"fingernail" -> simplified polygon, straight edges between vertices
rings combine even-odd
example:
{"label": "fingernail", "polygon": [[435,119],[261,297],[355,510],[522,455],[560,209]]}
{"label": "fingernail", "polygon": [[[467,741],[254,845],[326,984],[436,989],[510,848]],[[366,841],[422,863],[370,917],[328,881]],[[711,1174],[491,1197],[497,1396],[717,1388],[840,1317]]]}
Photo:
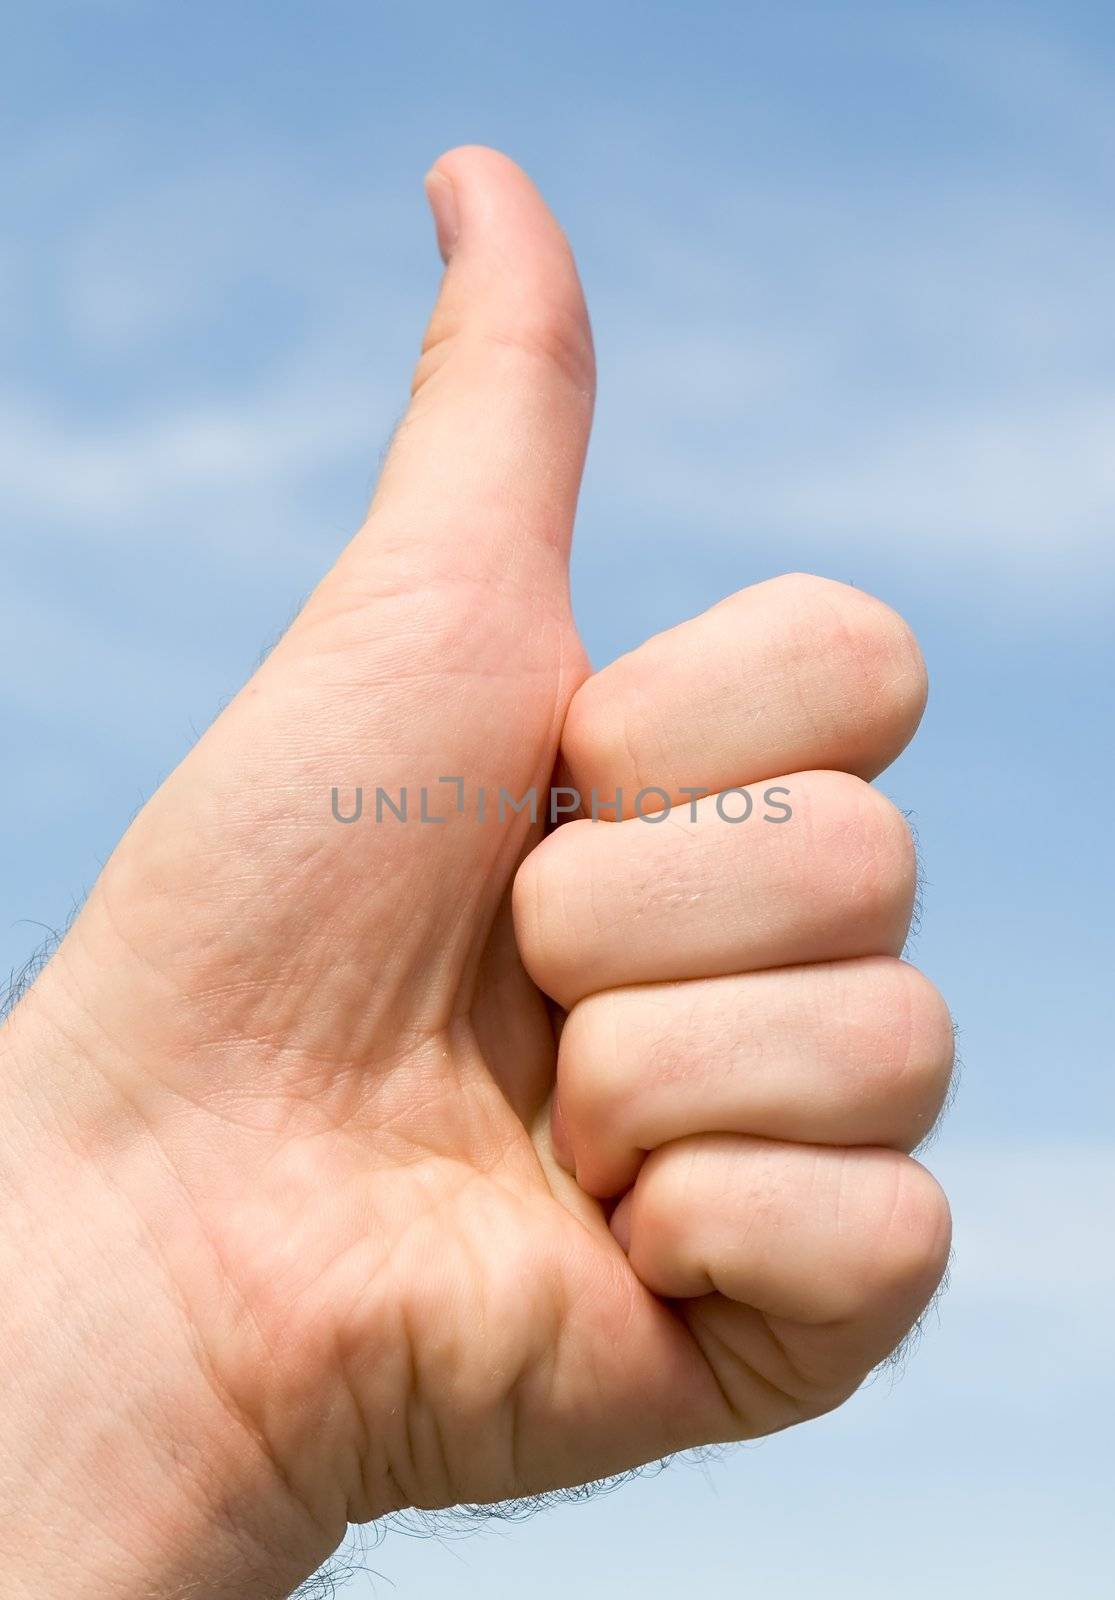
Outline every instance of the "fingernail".
{"label": "fingernail", "polygon": [[629,1192],[619,1202],[612,1213],[609,1224],[612,1233],[618,1243],[625,1254],[629,1253],[631,1240],[631,1196]]}
{"label": "fingernail", "polygon": [[458,209],[455,191],[452,181],[437,169],[432,169],[426,176],[424,183],[427,199],[434,217],[438,246],[443,262],[448,264],[457,241],[459,229]]}
{"label": "fingernail", "polygon": [[555,1158],[561,1166],[571,1174],[575,1174],[575,1160],[558,1099],[555,1093],[551,1106],[550,1124],[551,1128],[551,1144]]}

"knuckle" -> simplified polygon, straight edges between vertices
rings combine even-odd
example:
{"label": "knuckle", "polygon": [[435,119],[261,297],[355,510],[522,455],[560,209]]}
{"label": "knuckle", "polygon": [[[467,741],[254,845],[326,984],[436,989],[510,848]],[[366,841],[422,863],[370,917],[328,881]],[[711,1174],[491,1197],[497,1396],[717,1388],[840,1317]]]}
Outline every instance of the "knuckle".
{"label": "knuckle", "polygon": [[827,596],[833,591],[845,591],[848,586],[812,573],[801,571],[791,571],[767,580],[769,588],[779,593],[792,605],[807,611],[820,609],[825,605]]}
{"label": "knuckle", "polygon": [[590,398],[595,387],[595,359],[591,329],[579,286],[569,293],[568,285],[564,292],[546,295],[534,292],[511,295],[501,307],[489,309],[478,316],[468,315],[457,298],[441,296],[428,324],[412,385],[414,394],[448,361],[477,354],[496,358],[506,354],[559,371],[584,395]]}
{"label": "knuckle", "polygon": [[906,990],[905,1052],[895,1059],[895,1072],[910,1109],[911,1120],[919,1142],[931,1132],[948,1094],[955,1060],[955,1037],[951,1013],[937,988],[914,967],[900,962],[899,967]]}
{"label": "knuckle", "polygon": [[909,1156],[896,1157],[893,1199],[879,1256],[886,1287],[890,1292],[908,1290],[928,1297],[945,1271],[951,1243],[951,1213],[945,1193],[929,1171]]}
{"label": "knuckle", "polygon": [[947,1094],[953,1066],[954,1040],[951,1016],[940,994],[924,975],[906,962],[887,958],[866,996],[871,1059],[864,1094],[883,1098],[902,1143],[919,1142],[930,1134]]}
{"label": "knuckle", "polygon": [[890,733],[896,750],[910,737],[923,712],[929,690],[925,661],[913,632],[904,619],[884,602],[850,585],[808,574],[794,573],[777,580],[796,615],[803,634],[834,663],[843,663],[855,684],[858,700],[870,709],[875,727]]}
{"label": "knuckle", "polygon": [[889,921],[896,915],[902,920],[902,937],[916,888],[916,854],[912,835],[905,819],[895,805],[868,785],[863,783],[858,797],[862,828],[864,873],[861,885],[868,905],[882,920]]}
{"label": "knuckle", "polygon": [[532,360],[539,360],[563,373],[578,390],[591,392],[595,382],[595,363],[591,333],[582,308],[552,301],[532,300],[488,330],[487,340],[498,349],[508,349]]}
{"label": "knuckle", "polygon": [[917,860],[913,837],[905,818],[894,804],[864,781],[846,774],[830,774],[835,781],[834,810],[826,842],[832,865],[840,875],[845,894],[860,920],[876,928],[886,947],[900,948],[905,938],[917,884]]}

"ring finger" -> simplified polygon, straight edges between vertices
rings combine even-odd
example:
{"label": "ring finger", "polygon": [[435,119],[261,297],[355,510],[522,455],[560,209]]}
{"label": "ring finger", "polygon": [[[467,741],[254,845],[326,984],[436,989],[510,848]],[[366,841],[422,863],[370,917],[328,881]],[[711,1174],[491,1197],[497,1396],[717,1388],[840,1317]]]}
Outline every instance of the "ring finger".
{"label": "ring finger", "polygon": [[586,1191],[605,1199],[631,1185],[647,1152],[688,1135],[722,1132],[813,1144],[886,1146],[908,1152],[928,1135],[947,1093],[953,1058],[952,1020],[938,992],[918,971],[898,959],[878,957],[686,982],[629,987],[596,994],[576,1005],[564,1022],[559,1053],[554,1135],[555,1152]]}

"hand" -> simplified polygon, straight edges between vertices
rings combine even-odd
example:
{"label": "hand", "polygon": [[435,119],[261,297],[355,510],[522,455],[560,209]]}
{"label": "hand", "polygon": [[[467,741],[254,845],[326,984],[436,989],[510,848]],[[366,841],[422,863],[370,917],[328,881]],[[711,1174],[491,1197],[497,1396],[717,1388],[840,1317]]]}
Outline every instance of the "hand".
{"label": "hand", "polygon": [[[924,702],[924,670],[908,629],[880,603],[816,578],[779,579],[747,591],[592,677],[569,614],[566,559],[593,400],[593,353],[580,290],[566,242],[526,178],[501,155],[471,148],[442,157],[428,182],[447,270],[403,421],[366,523],[275,651],[132,824],[52,963],[3,1033],[14,1113],[3,1140],[5,1282],[24,1286],[0,1323],[6,1370],[26,1374],[8,1409],[6,1483],[23,1482],[11,1551],[73,1544],[50,1525],[72,1517],[89,1532],[80,1593],[122,1595],[180,1576],[208,1595],[275,1594],[320,1563],[348,1522],[406,1507],[492,1501],[597,1477],[693,1444],[765,1434],[837,1405],[899,1340],[936,1286],[947,1254],[948,1212],[934,1181],[908,1156],[940,1109],[952,1058],[948,1016],[931,987],[900,960],[914,889],[914,851],[902,817],[867,784],[911,736]],[[575,821],[549,834],[495,797],[547,793],[560,748],[563,776],[587,797],[660,785],[678,806],[663,820]],[[756,814],[740,825],[681,791],[751,786]],[[377,786],[409,815],[374,817]],[[771,785],[791,817],[764,822]],[[42,1571],[7,1589],[43,1596]],[[415,819],[422,785],[438,824]]]}

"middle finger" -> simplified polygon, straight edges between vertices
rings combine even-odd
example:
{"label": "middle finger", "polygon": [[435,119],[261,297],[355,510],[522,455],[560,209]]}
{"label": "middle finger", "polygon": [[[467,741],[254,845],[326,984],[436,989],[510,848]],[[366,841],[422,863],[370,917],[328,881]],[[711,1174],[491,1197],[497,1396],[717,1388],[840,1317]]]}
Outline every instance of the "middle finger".
{"label": "middle finger", "polygon": [[628,984],[702,977],[863,956],[897,954],[904,944],[912,910],[916,879],[915,851],[905,819],[888,800],[861,780],[844,773],[816,771],[778,780],[784,792],[772,805],[763,800],[770,784],[751,792],[752,811],[744,822],[744,791],[699,800],[646,820],[636,817],[616,824],[578,820],[553,832],[523,863],[514,886],[516,937],[525,965],[538,986],[567,1009],[590,993]]}

